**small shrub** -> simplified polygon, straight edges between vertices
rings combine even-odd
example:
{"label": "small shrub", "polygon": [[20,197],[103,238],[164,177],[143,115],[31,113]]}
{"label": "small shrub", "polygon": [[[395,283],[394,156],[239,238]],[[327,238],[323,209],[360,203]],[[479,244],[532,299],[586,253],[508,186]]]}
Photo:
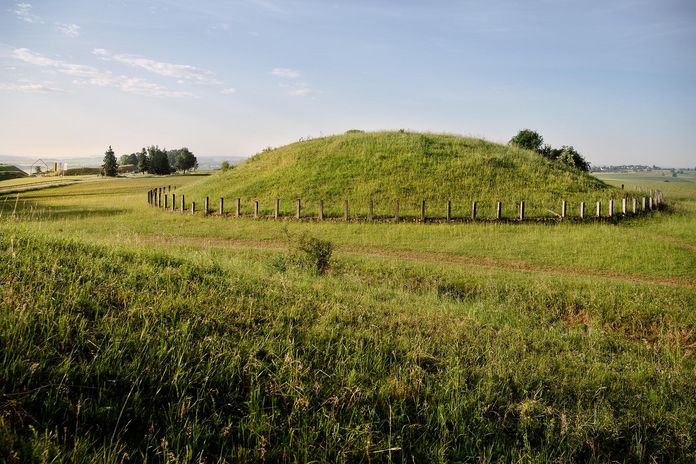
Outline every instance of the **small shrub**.
{"label": "small shrub", "polygon": [[291,240],[292,243],[290,261],[295,264],[303,268],[311,270],[320,275],[324,274],[329,268],[334,245],[331,241],[321,239],[311,236],[304,232],[297,240]]}

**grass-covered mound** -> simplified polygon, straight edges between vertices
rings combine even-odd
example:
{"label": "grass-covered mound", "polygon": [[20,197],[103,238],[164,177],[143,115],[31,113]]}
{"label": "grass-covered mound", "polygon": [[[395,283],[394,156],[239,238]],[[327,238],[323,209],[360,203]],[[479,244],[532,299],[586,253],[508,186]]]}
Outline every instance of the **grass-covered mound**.
{"label": "grass-covered mound", "polygon": [[26,173],[20,169],[14,166],[0,163],[0,181],[18,178],[27,177]]}
{"label": "grass-covered mound", "polygon": [[365,133],[352,131],[346,134],[299,142],[258,154],[230,170],[211,177],[184,192],[199,201],[203,196],[234,198],[239,197],[244,200],[259,199],[263,210],[271,208],[273,199],[280,198],[287,209],[292,209],[292,199],[301,198],[309,206],[323,199],[329,211],[340,211],[344,198],[351,202],[351,212],[366,211],[369,198],[373,198],[377,214],[391,214],[396,198],[400,199],[403,214],[415,213],[421,200],[428,201],[428,209],[436,214],[451,199],[455,210],[467,211],[472,200],[481,202],[480,207],[491,210],[498,200],[511,208],[514,203],[525,200],[529,211],[548,214],[548,208],[558,210],[561,199],[590,202],[620,196],[615,189],[586,173],[548,160],[533,152],[483,140],[452,135],[400,132],[383,132]]}

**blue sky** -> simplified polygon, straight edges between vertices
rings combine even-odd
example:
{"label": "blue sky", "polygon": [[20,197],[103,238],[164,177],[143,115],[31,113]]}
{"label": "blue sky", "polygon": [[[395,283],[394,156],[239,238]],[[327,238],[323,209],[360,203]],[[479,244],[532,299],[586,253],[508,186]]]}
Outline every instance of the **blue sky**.
{"label": "blue sky", "polygon": [[118,154],[135,151],[151,143],[170,148],[187,146],[200,155],[252,155],[263,148],[357,128],[368,130],[405,129],[466,134],[504,143],[521,128],[537,129],[552,146],[573,145],[594,164],[634,163],[692,167],[696,164],[696,4],[692,1],[587,0],[473,1],[312,1],[308,0],[152,1],[0,1],[0,155],[98,156],[111,143]]}

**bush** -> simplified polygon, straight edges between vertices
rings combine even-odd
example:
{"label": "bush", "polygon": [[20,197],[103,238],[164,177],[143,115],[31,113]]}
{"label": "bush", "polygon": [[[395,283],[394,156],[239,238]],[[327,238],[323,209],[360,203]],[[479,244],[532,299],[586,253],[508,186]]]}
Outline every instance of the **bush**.
{"label": "bush", "polygon": [[519,131],[517,135],[510,140],[510,144],[524,149],[532,150],[537,152],[541,152],[543,142],[543,138],[538,132],[527,129],[524,129]]}
{"label": "bush", "polygon": [[303,268],[311,270],[318,275],[324,274],[329,268],[334,245],[331,241],[319,239],[310,235],[305,232],[296,240],[291,240],[291,250],[290,261],[295,264]]}

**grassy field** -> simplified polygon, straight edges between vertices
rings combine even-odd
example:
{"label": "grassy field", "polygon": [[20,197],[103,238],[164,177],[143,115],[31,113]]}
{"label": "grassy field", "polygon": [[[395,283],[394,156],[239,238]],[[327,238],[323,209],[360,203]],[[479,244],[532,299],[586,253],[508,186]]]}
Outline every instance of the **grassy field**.
{"label": "grassy field", "polygon": [[242,198],[246,207],[250,207],[252,199],[259,199],[262,213],[271,214],[276,197],[281,199],[281,210],[292,215],[295,199],[300,198],[315,211],[320,200],[324,200],[326,215],[342,216],[344,199],[349,200],[351,214],[366,216],[370,197],[374,202],[376,215],[390,217],[394,215],[396,199],[400,200],[401,217],[415,217],[419,215],[421,201],[426,199],[429,215],[445,218],[446,201],[453,201],[453,215],[469,218],[472,201],[478,201],[481,217],[495,217],[496,201],[502,201],[506,217],[514,217],[519,200],[526,200],[528,215],[547,217],[559,211],[561,200],[572,202],[574,215],[580,200],[592,205],[596,201],[622,198],[625,194],[585,173],[548,160],[533,152],[482,140],[452,135],[402,132],[376,132],[372,133],[350,133],[299,142],[261,153],[227,171],[184,190],[187,196],[199,203],[206,196],[213,198]]}
{"label": "grassy field", "polygon": [[[155,186],[178,185],[177,191],[202,191],[212,178],[191,176],[102,180],[1,196],[0,205],[0,462],[180,461],[233,462],[694,462],[696,455],[696,183],[693,179],[666,183],[639,175],[602,175],[606,183],[664,190],[668,210],[616,223],[492,224],[388,224],[276,221],[163,212],[146,205],[146,190]],[[332,242],[334,251],[328,271],[321,275],[298,243],[304,234]]]}

